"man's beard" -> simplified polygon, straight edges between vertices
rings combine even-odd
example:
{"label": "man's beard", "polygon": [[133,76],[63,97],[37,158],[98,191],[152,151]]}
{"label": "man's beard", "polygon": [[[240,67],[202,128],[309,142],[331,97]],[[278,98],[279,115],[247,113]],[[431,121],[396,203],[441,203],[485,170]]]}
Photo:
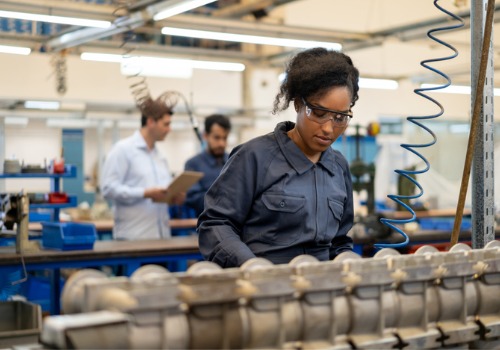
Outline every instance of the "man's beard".
{"label": "man's beard", "polygon": [[224,154],[224,149],[218,148],[214,149],[209,149],[209,152],[215,157],[222,157]]}

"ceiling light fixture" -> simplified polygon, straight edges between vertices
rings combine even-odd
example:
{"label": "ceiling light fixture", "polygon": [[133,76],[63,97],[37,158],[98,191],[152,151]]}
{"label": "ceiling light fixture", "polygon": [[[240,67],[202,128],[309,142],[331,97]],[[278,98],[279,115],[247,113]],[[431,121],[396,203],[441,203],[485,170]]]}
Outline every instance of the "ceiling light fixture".
{"label": "ceiling light fixture", "polygon": [[137,56],[124,59],[121,63],[121,73],[128,76],[133,75],[159,77],[174,78],[187,79],[191,78],[193,68],[183,63],[177,64],[172,61],[171,63],[166,59],[151,57],[141,57]]}
{"label": "ceiling light fixture", "polygon": [[161,10],[156,14],[153,17],[154,20],[157,21],[183,13],[191,10],[198,7],[217,1],[218,0],[187,0],[189,1],[182,0],[178,1],[175,5],[170,5],[173,1],[171,0],[165,9]]}
{"label": "ceiling light fixture", "polygon": [[54,119],[50,118],[46,120],[46,126],[48,127],[61,128],[65,128],[74,129],[72,128],[82,129],[90,127],[96,127],[97,123],[88,119],[70,119],[62,118]]}
{"label": "ceiling light fixture", "polygon": [[5,125],[19,126],[23,126],[24,127],[28,125],[28,118],[24,117],[5,117],[4,120]]}
{"label": "ceiling light fixture", "polygon": [[[465,94],[470,95],[471,93],[471,86],[451,85],[443,89],[442,86],[444,85],[434,84],[421,84],[420,88],[427,89],[435,89],[434,92],[444,93],[457,94]],[[500,88],[494,88],[494,96],[500,96]]]}
{"label": "ceiling light fixture", "polygon": [[373,89],[393,90],[397,89],[399,85],[397,81],[396,80],[384,79],[363,78],[359,78],[359,82],[358,83],[360,88]]}
{"label": "ceiling light fixture", "polygon": [[113,54],[99,53],[87,52],[83,52],[80,56],[81,60],[93,61],[102,62],[121,63],[124,59],[123,55]]}
{"label": "ceiling light fixture", "polygon": [[1,10],[0,13],[0,17],[26,20],[44,22],[62,24],[80,26],[89,27],[104,28],[108,28],[112,23],[108,21],[86,19],[82,18],[68,17],[48,15],[28,13],[21,12],[5,11]]}
{"label": "ceiling light fixture", "polygon": [[[83,28],[63,34],[47,41],[45,45],[51,50],[58,51],[66,48],[80,45],[92,41],[107,37],[127,31],[131,31],[136,28],[143,26],[146,23],[153,19],[157,20],[178,14],[206,4],[216,0],[193,0],[163,0],[147,6],[143,9],[132,12],[127,15],[116,20],[112,23],[105,23],[104,28]],[[151,1],[141,1],[144,2],[153,2]]]}
{"label": "ceiling light fixture", "polygon": [[31,51],[31,49],[26,47],[11,46],[1,45],[0,46],[0,53],[16,54],[25,55],[29,55]]}
{"label": "ceiling light fixture", "polygon": [[37,109],[54,110],[58,110],[61,104],[57,101],[45,101],[29,100],[24,102],[24,107],[28,109]]}
{"label": "ceiling light fixture", "polygon": [[163,27],[161,31],[164,35],[178,36],[205,39],[256,44],[288,47],[303,48],[322,47],[339,51],[342,49],[342,45],[338,43],[303,40],[292,39],[273,37],[259,36],[240,34],[198,30],[178,28],[168,27]]}
{"label": "ceiling light fixture", "polygon": [[240,72],[245,70],[245,65],[241,63],[229,62],[206,61],[185,59],[176,59],[144,56],[126,57],[116,54],[110,54],[85,52],[80,55],[82,60],[122,63],[122,73],[126,72],[132,74],[146,75],[146,71],[151,76],[162,76],[158,74],[155,74],[155,70],[162,70],[166,77],[166,72],[178,69],[186,76],[188,70],[193,69],[218,70],[223,71],[233,71]]}

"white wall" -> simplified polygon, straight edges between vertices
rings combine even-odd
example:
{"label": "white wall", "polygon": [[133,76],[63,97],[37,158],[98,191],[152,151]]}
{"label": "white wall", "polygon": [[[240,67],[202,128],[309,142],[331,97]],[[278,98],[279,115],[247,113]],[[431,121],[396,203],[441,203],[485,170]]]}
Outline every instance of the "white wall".
{"label": "white wall", "polygon": [[[27,56],[0,54],[0,65],[2,69],[2,79],[10,84],[0,84],[0,98],[49,99],[59,99],[63,101],[74,101],[134,104],[129,87],[130,79],[120,74],[120,65],[116,63],[106,63],[81,60],[78,56],[67,56],[67,93],[63,96],[59,96],[56,90],[53,69],[50,54],[33,53]],[[236,72],[224,72],[201,70],[194,70],[192,79],[178,79],[147,77],[147,83],[152,95],[156,96],[168,90],[176,90],[183,94],[197,106],[220,107],[239,107],[241,103],[241,74]]]}

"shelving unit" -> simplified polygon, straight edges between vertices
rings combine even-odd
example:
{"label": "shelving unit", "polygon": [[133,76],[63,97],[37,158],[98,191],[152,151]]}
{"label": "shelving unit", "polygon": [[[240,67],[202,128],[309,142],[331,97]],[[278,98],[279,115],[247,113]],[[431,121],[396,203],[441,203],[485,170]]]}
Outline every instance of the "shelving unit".
{"label": "shelving unit", "polygon": [[[51,185],[50,192],[60,192],[61,184],[61,178],[74,178],[77,174],[77,170],[75,166],[71,165],[66,165],[64,173],[57,174],[49,173],[26,173],[4,174],[0,174],[0,179],[15,178],[25,178],[29,179],[38,178],[46,178],[50,179]],[[68,196],[68,203],[48,203],[30,204],[30,209],[49,209],[53,210],[52,221],[59,221],[60,209],[73,207],[77,206],[77,196]]]}

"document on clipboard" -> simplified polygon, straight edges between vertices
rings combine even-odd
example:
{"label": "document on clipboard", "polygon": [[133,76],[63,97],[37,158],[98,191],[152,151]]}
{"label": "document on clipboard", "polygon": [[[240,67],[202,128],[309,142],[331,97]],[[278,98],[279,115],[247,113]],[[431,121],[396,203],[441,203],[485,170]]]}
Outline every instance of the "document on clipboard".
{"label": "document on clipboard", "polygon": [[196,183],[204,176],[204,172],[190,171],[183,171],[180,175],[176,176],[170,184],[167,189],[167,193],[166,197],[162,200],[156,202],[163,202],[171,204],[174,197],[180,193],[185,192]]}

